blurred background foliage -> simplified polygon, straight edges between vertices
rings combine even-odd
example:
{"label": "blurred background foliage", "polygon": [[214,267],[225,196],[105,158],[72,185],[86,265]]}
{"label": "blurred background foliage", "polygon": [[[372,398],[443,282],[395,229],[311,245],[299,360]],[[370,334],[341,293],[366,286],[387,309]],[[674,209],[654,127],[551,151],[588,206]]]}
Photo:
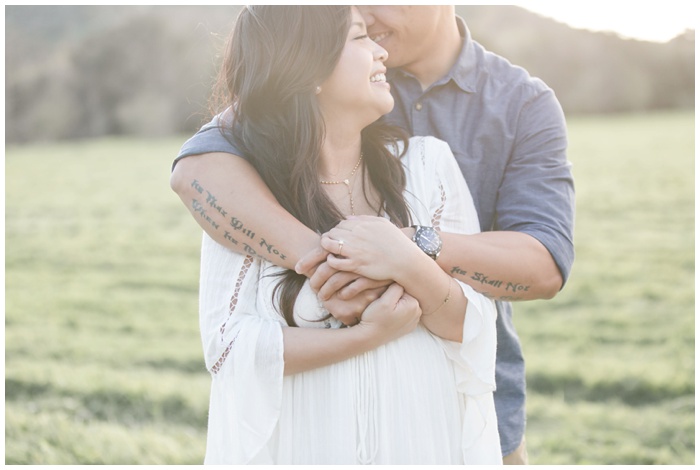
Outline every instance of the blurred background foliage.
{"label": "blurred background foliage", "polygon": [[[179,133],[191,133],[209,118],[208,99],[224,43],[241,6],[5,6],[6,64],[6,143],[16,143],[116,135],[164,136]],[[623,39],[613,34],[578,30],[514,6],[457,6],[457,13],[467,21],[474,39],[541,78],[555,90],[567,114],[629,112],[682,108],[694,109],[694,31],[688,31],[666,44]]]}

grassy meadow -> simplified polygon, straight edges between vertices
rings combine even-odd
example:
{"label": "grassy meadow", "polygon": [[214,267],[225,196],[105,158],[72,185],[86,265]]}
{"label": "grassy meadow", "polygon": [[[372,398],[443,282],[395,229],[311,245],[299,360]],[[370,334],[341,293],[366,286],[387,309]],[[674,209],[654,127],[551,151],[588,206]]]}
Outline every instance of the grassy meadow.
{"label": "grassy meadow", "polygon": [[[199,464],[204,454],[209,378],[203,364],[196,314],[200,231],[168,184],[170,164],[185,137],[158,140],[110,139],[6,148],[5,287],[5,464]],[[694,182],[694,113],[570,118],[570,154],[577,185],[576,260],[568,285],[554,300],[517,304],[516,319],[528,363],[528,448],[532,464],[691,464],[695,463]]]}

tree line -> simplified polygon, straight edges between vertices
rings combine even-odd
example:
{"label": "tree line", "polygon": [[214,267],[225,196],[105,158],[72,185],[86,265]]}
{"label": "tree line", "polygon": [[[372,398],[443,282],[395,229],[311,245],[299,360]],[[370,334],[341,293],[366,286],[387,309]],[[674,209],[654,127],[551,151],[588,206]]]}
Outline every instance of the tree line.
{"label": "tree line", "polygon": [[[6,6],[6,143],[116,135],[141,135],[156,136],[193,132],[210,117],[208,100],[226,39],[240,7],[141,6]],[[513,6],[458,6],[457,11],[466,21],[475,40],[542,79],[555,90],[567,114],[622,112],[694,107],[694,30],[664,44],[620,39],[616,35],[577,30]]]}

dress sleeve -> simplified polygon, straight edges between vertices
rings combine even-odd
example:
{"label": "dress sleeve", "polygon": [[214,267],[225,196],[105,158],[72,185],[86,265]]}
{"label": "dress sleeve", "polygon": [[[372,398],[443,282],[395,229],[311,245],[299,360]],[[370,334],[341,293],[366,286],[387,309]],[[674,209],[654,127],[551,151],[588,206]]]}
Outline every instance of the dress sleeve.
{"label": "dress sleeve", "polygon": [[262,260],[237,254],[214,242],[207,234],[203,235],[200,283],[200,325],[206,365],[212,375],[206,463],[265,463],[266,446],[276,426],[281,406],[284,367],[282,321],[258,299],[258,287]]}
{"label": "dress sleeve", "polygon": [[[464,325],[462,343],[446,342],[448,353],[456,363],[458,372],[458,385],[461,392],[471,394],[485,393],[495,390],[496,307],[493,301],[478,293],[468,285],[458,281],[468,301]],[[433,193],[430,200],[431,223],[442,231],[453,233],[474,234],[480,231],[477,213],[470,192],[451,151],[446,143],[433,138],[425,138],[426,161],[434,164]],[[425,168],[430,172],[430,166]]]}
{"label": "dress sleeve", "polygon": [[[446,354],[453,363],[458,391],[465,396],[465,414],[463,424],[463,449],[465,462],[476,463],[492,461],[496,454],[500,459],[500,448],[498,439],[492,439],[497,432],[497,424],[492,394],[496,388],[495,375],[496,353],[496,318],[497,312],[494,302],[464,283],[457,281],[468,300],[461,343],[441,339]],[[442,231],[453,233],[474,234],[480,231],[476,209],[466,182],[454,157],[447,144],[434,138],[426,138],[425,144],[426,162],[434,163],[434,180],[432,184],[433,191],[430,204],[431,223]]]}

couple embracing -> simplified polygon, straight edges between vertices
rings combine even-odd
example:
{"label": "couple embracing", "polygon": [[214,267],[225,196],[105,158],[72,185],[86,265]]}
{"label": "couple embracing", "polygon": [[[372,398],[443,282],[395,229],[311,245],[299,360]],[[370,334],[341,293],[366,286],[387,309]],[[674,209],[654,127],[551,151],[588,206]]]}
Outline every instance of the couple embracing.
{"label": "couple embracing", "polygon": [[435,464],[526,463],[524,362],[512,319],[511,301],[554,297],[564,284],[573,262],[573,182],[567,157],[564,115],[550,88],[477,44],[452,6],[249,6],[241,10],[230,38],[219,80],[222,111],[185,144],[172,169],[171,184],[203,228],[200,291],[200,325],[206,364],[212,376],[206,463],[353,464]]}

